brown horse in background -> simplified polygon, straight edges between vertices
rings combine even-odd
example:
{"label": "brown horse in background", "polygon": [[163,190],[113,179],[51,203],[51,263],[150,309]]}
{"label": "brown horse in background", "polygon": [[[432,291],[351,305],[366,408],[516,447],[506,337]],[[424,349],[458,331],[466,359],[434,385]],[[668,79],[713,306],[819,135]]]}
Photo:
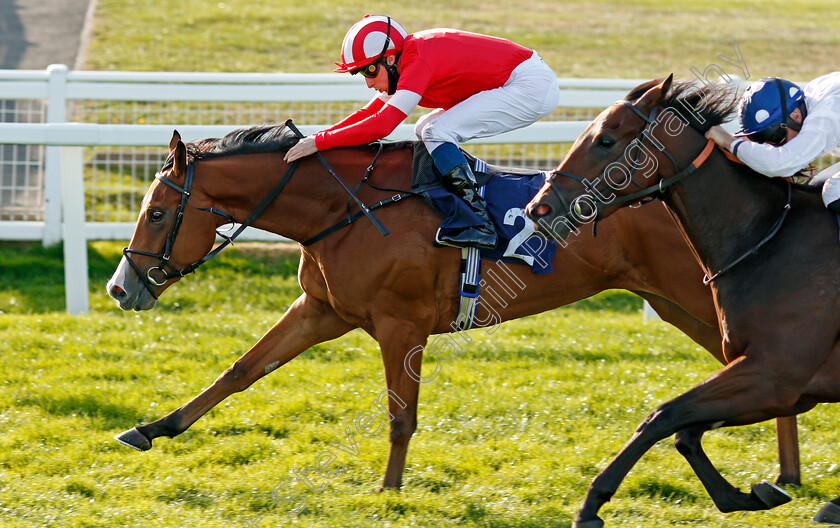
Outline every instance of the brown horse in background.
{"label": "brown horse in background", "polygon": [[[731,118],[738,104],[734,89],[726,85],[674,83],[669,79],[641,84],[624,99],[602,112],[578,139],[564,160],[526,210],[544,232],[563,237],[588,222],[614,214],[619,208],[659,197],[672,213],[706,273],[713,292],[722,330],[726,366],[696,387],[657,408],[642,423],[614,460],[593,481],[575,520],[575,528],[600,528],[604,524],[597,514],[638,460],[657,442],[674,434],[676,445],[721,511],[765,510],[792,499],[784,490],[766,482],[754,484],[750,493],[743,493],[720,476],[702,449],[701,438],[706,431],[720,427],[744,425],[805,412],[821,402],[840,401],[840,257],[837,220],[824,209],[818,188],[795,187],[789,182],[762,176],[731,160],[702,136],[704,131]],[[817,515],[816,522],[840,525],[840,499],[831,500]]]}
{"label": "brown horse in background", "polygon": [[[153,438],[177,436],[226,397],[245,388],[313,346],[362,327],[381,347],[389,398],[390,450],[382,487],[400,487],[409,441],[415,429],[422,354],[410,352],[426,345],[429,335],[452,332],[458,309],[460,250],[432,246],[440,219],[418,199],[408,198],[375,212],[392,234],[384,239],[365,218],[310,245],[301,245],[299,280],[303,293],[267,333],[208,387],[182,407],[153,422],[137,426],[117,436],[118,441],[141,450],[151,449]],[[125,311],[152,309],[157,297],[211,250],[217,228],[233,219],[246,220],[281,179],[287,183],[251,225],[297,241],[305,241],[347,217],[348,196],[313,156],[298,160],[296,170],[283,162],[283,154],[297,139],[281,126],[244,129],[222,138],[185,145],[176,133],[170,144],[171,155],[146,194],[132,240],[106,289]],[[627,211],[600,225],[597,240],[585,233],[556,251],[552,274],[535,275],[524,265],[503,266],[485,261],[481,275],[500,292],[506,287],[516,295],[482,296],[476,319],[479,328],[559,307],[611,288],[629,289],[647,300],[663,319],[675,325],[722,362],[721,340],[710,291],[701,282],[702,274],[682,237],[661,206]],[[408,189],[412,166],[413,144],[387,145],[377,160],[369,181],[378,187]],[[378,152],[370,146],[330,150],[322,154],[350,187],[357,185]],[[369,204],[388,198],[395,193],[363,184],[356,195]],[[783,466],[781,478],[798,478],[798,468]],[[188,197],[184,192],[188,177],[192,182]],[[494,283],[500,276],[507,284]]]}

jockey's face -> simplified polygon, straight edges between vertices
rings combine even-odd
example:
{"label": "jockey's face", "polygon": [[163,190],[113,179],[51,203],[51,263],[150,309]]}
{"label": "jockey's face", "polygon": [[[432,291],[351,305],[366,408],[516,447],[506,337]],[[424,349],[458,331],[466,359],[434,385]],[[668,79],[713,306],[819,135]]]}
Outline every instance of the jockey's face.
{"label": "jockey's face", "polygon": [[[793,121],[801,125],[803,121],[803,117],[800,108],[796,108],[793,112],[790,113],[790,116]],[[786,142],[788,142],[798,135],[799,131],[794,130],[789,127],[786,128],[787,136]]]}
{"label": "jockey's face", "polygon": [[[374,77],[365,77],[365,81],[368,88],[372,88],[379,92],[386,93],[388,92],[389,84],[388,74],[386,68],[380,66],[377,73]],[[389,66],[394,64],[395,60],[395,56],[390,56],[385,59]]]}

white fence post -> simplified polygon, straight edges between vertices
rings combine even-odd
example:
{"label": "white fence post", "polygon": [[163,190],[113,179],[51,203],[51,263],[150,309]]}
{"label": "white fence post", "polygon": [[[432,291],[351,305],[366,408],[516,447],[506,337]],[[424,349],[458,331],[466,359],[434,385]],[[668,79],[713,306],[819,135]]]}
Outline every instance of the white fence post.
{"label": "white fence post", "polygon": [[60,149],[62,180],[62,205],[63,221],[62,226],[65,286],[66,311],[71,314],[84,314],[89,312],[89,300],[87,246],[87,239],[85,231],[85,214],[83,166],[83,147],[54,147]]}
{"label": "white fence post", "polygon": [[[45,247],[53,245],[61,241],[61,199],[62,195],[61,184],[61,147],[48,145],[45,150],[44,185],[44,226],[42,243]],[[66,123],[66,88],[68,69],[64,64],[53,64],[48,67],[47,123]]]}

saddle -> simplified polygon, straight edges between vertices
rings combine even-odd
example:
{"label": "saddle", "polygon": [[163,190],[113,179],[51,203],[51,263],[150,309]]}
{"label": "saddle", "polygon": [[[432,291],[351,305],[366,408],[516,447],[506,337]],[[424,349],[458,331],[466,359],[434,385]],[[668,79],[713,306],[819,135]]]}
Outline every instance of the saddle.
{"label": "saddle", "polygon": [[[476,178],[479,193],[485,198],[490,216],[494,223],[499,239],[496,249],[480,251],[481,258],[489,260],[503,260],[513,263],[530,265],[534,273],[540,274],[552,271],[550,262],[556,249],[556,244],[534,234],[532,222],[524,215],[524,208],[544,184],[546,174],[539,170],[510,168],[491,165],[462,150]],[[461,228],[473,221],[468,208],[462,200],[447,189],[426,148],[420,141],[414,144],[411,191],[442,219],[441,228]]]}
{"label": "saddle", "polygon": [[[428,198],[427,190],[443,188],[442,176],[435,166],[432,158],[425,146],[422,142],[415,142],[414,147],[411,183],[411,190],[420,194],[421,198],[426,201],[428,206],[441,215],[433,201]],[[476,178],[477,187],[484,187],[492,177],[499,174],[513,175],[531,177],[540,176],[545,177],[544,172],[536,169],[527,169],[503,167],[485,163],[461,148],[462,153],[466,158]]]}
{"label": "saddle", "polygon": [[[480,265],[482,259],[530,265],[532,272],[539,274],[552,272],[551,261],[558,245],[534,233],[533,224],[524,214],[525,206],[544,184],[547,175],[543,171],[507,168],[487,164],[483,161],[462,150],[475,176],[479,194],[485,198],[489,215],[494,223],[498,237],[497,247],[491,251],[472,248],[462,248],[461,265],[459,313],[452,329],[461,331],[472,327],[479,298],[480,282]],[[439,229],[451,228],[456,229],[474,222],[473,215],[466,203],[447,189],[430,155],[422,142],[416,142],[414,146],[411,185],[411,193],[419,198],[443,220]]]}

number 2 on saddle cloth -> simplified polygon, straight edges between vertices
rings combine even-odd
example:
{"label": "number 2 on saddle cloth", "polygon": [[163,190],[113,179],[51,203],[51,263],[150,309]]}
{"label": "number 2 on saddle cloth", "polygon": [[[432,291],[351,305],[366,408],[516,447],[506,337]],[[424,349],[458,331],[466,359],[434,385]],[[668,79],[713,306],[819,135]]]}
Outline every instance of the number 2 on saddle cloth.
{"label": "number 2 on saddle cloth", "polygon": [[[488,211],[494,223],[499,240],[495,250],[480,252],[483,259],[529,265],[534,273],[543,274],[552,272],[551,262],[558,244],[535,233],[532,221],[525,216],[524,208],[545,183],[545,173],[535,170],[506,169],[489,166],[484,162],[465,153],[481,188],[480,192],[485,199]],[[456,230],[483,224],[464,201],[444,188],[422,143],[418,143],[415,150],[412,184],[412,191],[419,193],[426,203],[443,219],[440,228],[441,232],[448,229]]]}

